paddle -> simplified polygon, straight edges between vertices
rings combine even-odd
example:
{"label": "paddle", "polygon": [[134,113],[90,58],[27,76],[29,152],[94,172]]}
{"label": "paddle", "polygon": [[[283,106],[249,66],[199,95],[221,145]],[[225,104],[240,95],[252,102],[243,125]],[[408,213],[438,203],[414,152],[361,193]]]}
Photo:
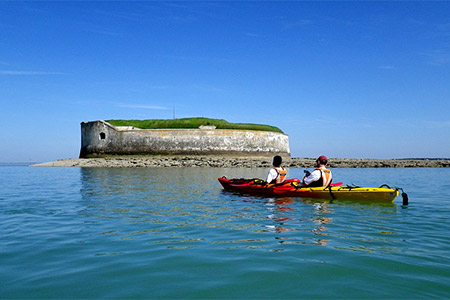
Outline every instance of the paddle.
{"label": "paddle", "polygon": [[[288,191],[292,189],[294,187],[290,184],[285,184],[287,185],[283,185],[274,187],[272,191],[277,194],[283,193]],[[293,179],[289,180],[291,181],[286,181],[286,183],[292,182],[292,181],[300,183],[294,188],[297,189],[308,188],[308,186],[303,186],[301,185],[299,180]],[[343,185],[343,182],[336,182],[338,183],[334,183],[330,184],[330,187],[339,186]]]}

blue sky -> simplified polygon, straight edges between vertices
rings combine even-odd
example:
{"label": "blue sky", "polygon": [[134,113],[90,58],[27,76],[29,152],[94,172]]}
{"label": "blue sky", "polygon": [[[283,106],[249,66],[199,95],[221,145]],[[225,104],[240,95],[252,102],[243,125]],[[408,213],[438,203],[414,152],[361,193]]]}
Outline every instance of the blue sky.
{"label": "blue sky", "polygon": [[119,2],[91,1],[74,2],[62,1],[26,2],[0,1],[0,162],[46,161],[78,157],[80,146],[80,122],[102,119],[168,119],[173,117],[173,107],[177,118],[198,117],[222,118],[231,122],[271,124],[289,134],[292,157],[315,157],[322,154],[332,157],[371,158],[450,157],[450,2],[446,1],[379,1],[287,1],[223,1],[215,2],[193,1],[170,2],[150,1]]}

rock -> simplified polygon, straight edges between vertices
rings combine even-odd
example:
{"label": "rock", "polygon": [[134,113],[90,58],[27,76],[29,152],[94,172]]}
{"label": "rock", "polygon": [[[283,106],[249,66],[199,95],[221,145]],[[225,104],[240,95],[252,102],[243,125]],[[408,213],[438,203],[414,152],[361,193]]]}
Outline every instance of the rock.
{"label": "rock", "polygon": [[[230,167],[259,168],[270,168],[272,162],[270,158],[235,157],[205,156],[109,156],[102,158],[64,159],[51,162],[33,165],[34,166],[61,167],[215,167],[219,168]],[[416,168],[421,168],[425,167],[429,168],[446,167],[450,167],[450,160],[446,159],[431,160],[421,159],[389,160],[371,159],[329,158],[329,168]],[[288,158],[283,161],[283,165],[289,168],[313,168],[315,164],[315,158]]]}

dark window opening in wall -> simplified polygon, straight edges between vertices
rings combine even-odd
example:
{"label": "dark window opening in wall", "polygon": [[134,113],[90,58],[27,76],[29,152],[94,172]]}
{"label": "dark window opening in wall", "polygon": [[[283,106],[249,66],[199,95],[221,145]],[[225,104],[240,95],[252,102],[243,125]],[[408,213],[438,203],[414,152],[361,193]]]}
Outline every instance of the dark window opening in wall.
{"label": "dark window opening in wall", "polygon": [[100,139],[103,140],[106,138],[106,134],[103,132],[101,132],[100,135]]}

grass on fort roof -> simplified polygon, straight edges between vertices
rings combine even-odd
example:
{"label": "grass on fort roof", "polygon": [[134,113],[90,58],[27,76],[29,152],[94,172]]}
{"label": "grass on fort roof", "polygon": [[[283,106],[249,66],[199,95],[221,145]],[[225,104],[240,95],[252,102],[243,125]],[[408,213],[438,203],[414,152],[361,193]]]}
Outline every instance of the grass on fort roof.
{"label": "grass on fort roof", "polygon": [[240,123],[231,123],[221,119],[215,119],[199,117],[195,117],[194,118],[166,119],[133,120],[106,120],[109,124],[116,126],[131,126],[143,129],[177,129],[198,128],[202,125],[216,126],[217,129],[229,129],[252,130],[276,132],[283,133],[283,131],[274,126],[260,124]]}

